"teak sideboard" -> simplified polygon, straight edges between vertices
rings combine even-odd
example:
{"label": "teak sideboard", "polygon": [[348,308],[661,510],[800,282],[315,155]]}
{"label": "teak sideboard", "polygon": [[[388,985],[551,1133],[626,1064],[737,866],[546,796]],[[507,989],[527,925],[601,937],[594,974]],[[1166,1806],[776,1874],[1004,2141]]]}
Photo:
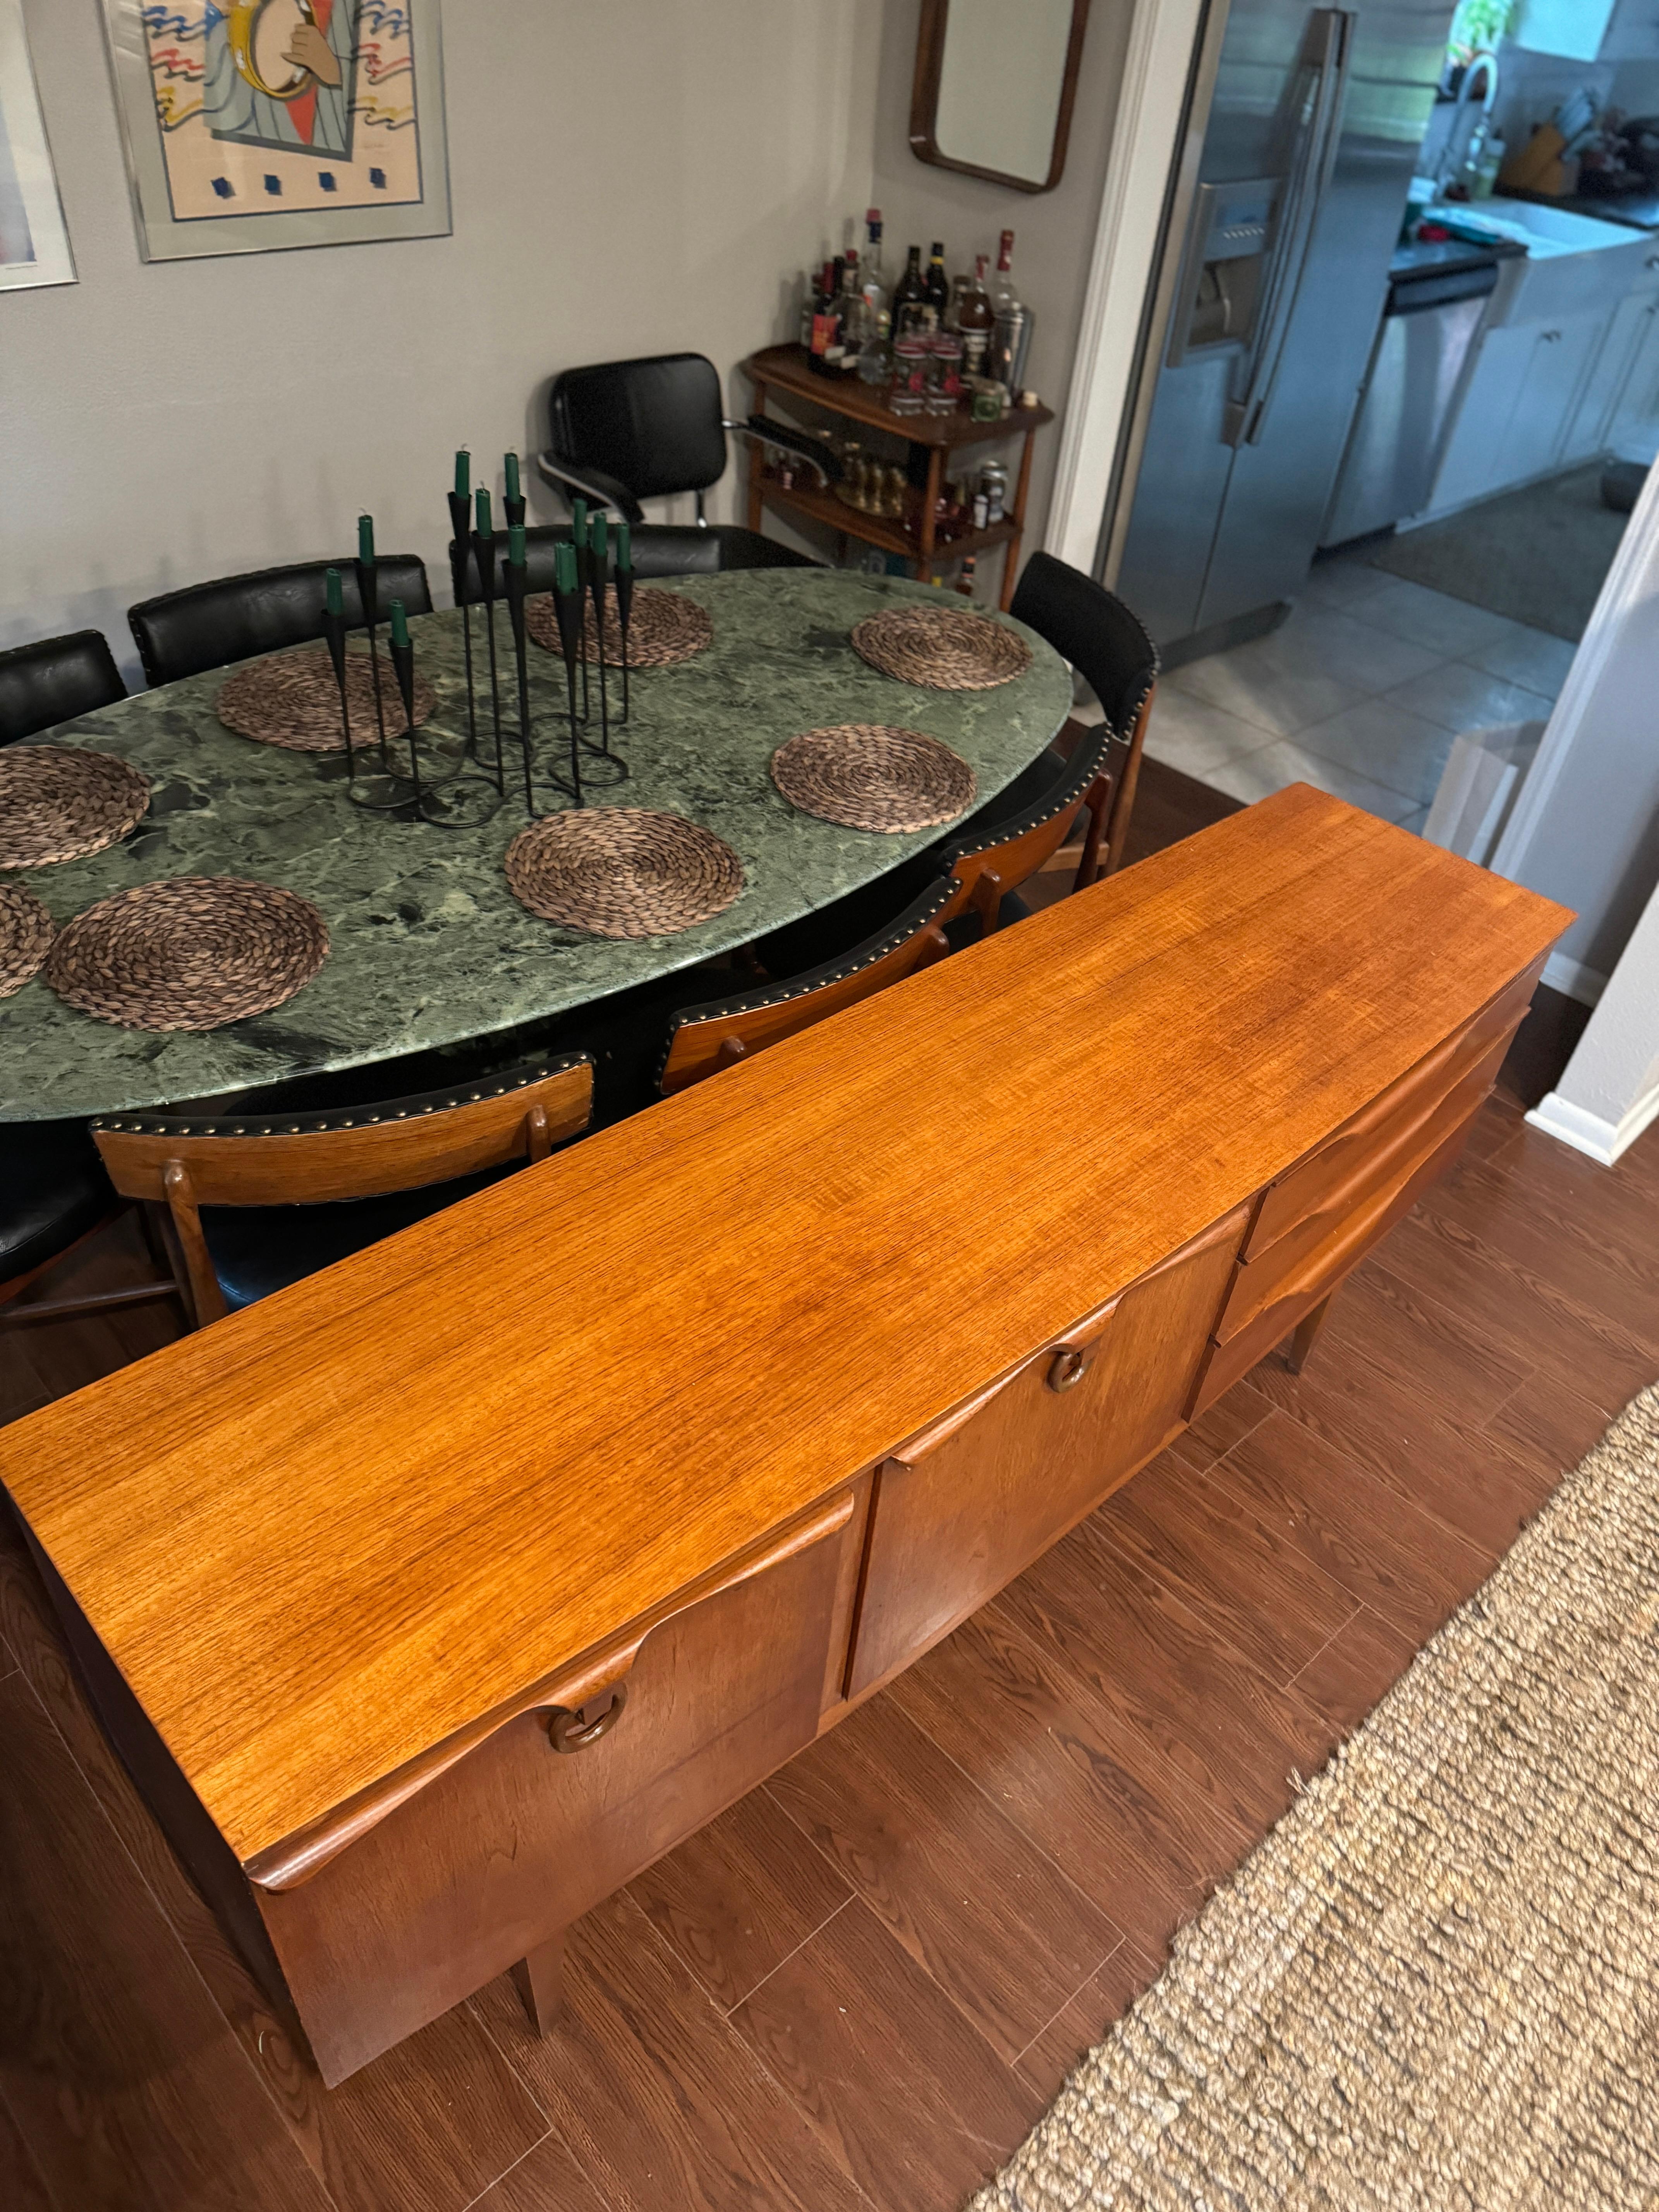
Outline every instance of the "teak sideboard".
{"label": "teak sideboard", "polygon": [[1248,1369],[1288,1339],[1302,1351],[1341,1279],[1458,1152],[1567,913],[1305,787],[1294,787],[364,1253],[14,1425],[0,1446],[9,1486],[109,1732],[195,1878],[334,2083],[509,1966],[537,2019],[553,2014],[564,1929],[903,1669],[1044,1551]]}

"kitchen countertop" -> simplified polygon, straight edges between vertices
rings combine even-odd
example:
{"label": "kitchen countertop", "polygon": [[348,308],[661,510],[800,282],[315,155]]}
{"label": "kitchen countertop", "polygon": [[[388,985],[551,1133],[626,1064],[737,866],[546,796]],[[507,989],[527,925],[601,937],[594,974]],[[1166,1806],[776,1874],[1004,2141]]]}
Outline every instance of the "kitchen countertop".
{"label": "kitchen countertop", "polygon": [[1492,194],[1493,199],[1511,198],[1530,201],[1638,231],[1659,231],[1659,191],[1615,197],[1578,195],[1559,197],[1533,191],[1507,191]]}
{"label": "kitchen countertop", "polygon": [[1389,267],[1391,277],[1433,274],[1451,275],[1491,264],[1499,259],[1524,257],[1526,247],[1510,240],[1495,240],[1487,244],[1450,239],[1438,241],[1413,241],[1396,246]]}

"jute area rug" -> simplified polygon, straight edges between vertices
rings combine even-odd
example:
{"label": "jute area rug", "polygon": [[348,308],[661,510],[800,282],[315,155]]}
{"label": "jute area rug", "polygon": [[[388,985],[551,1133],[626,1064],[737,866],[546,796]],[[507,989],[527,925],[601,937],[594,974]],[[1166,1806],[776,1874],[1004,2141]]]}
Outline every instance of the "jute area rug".
{"label": "jute area rug", "polygon": [[1659,1385],[1637,1400],[1243,1869],[1176,1940],[1170,1967],[1103,2044],[1086,2057],[1021,2150],[974,2201],[973,2212],[1103,2212],[1103,2207],[1201,2212],[1312,2208],[1639,2208],[1659,2202]]}

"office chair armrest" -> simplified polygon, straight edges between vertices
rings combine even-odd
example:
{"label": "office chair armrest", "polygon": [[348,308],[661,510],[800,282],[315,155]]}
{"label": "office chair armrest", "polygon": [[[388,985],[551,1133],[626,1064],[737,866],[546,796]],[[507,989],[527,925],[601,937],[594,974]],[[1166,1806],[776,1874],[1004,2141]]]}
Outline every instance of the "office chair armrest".
{"label": "office chair armrest", "polygon": [[592,468],[578,470],[563,463],[551,451],[543,451],[537,455],[537,466],[544,479],[568,495],[573,491],[600,507],[614,507],[630,526],[638,526],[645,520],[642,508],[629,489],[617,480]]}
{"label": "office chair armrest", "polygon": [[845,472],[839,458],[822,437],[777,423],[763,415],[754,414],[743,422],[726,421],[723,426],[730,434],[750,437],[805,458],[816,467],[827,484],[841,482]]}

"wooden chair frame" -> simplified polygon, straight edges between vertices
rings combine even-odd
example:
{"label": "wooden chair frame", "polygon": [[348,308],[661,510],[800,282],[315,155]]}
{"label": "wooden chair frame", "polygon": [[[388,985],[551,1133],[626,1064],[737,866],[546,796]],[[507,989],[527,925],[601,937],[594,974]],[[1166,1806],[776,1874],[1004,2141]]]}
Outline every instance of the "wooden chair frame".
{"label": "wooden chair frame", "polygon": [[1067,842],[1081,814],[1087,813],[1089,825],[1073,889],[1082,889],[1095,879],[1118,779],[1109,761],[1114,736],[1108,727],[1075,725],[1067,775],[1054,790],[1034,807],[984,830],[982,843],[950,848],[941,864],[957,885],[956,896],[942,920],[948,921],[971,907],[979,915],[983,933],[994,930],[1001,898],[1042,870]]}
{"label": "wooden chair frame", "polygon": [[522,1066],[458,1089],[317,1115],[225,1121],[155,1117],[94,1121],[92,1132],[117,1193],[149,1206],[163,1237],[176,1249],[198,1328],[228,1310],[200,1222],[201,1206],[274,1206],[368,1199],[457,1179],[521,1158],[532,1164],[547,1158],[552,1145],[586,1128],[591,1114],[593,1062],[586,1054]]}
{"label": "wooden chair frame", "polygon": [[942,925],[959,903],[959,885],[943,877],[928,886],[888,928],[833,961],[781,982],[684,1011],[671,1024],[657,1077],[659,1091],[669,1096],[938,962],[951,951]]}

